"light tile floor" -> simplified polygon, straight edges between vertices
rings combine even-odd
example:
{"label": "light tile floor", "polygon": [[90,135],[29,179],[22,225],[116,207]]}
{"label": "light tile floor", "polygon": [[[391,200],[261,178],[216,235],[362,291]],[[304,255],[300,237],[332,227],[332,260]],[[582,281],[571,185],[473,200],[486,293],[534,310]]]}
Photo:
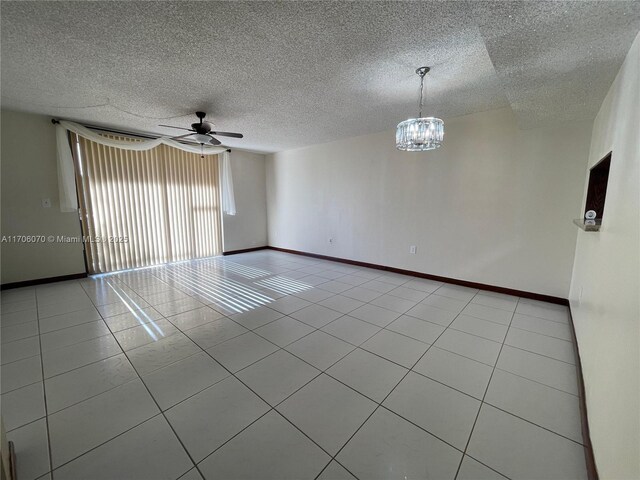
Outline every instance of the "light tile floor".
{"label": "light tile floor", "polygon": [[337,263],[266,250],[229,257],[219,257],[1,292],[2,414],[8,434],[17,449],[19,479],[289,479],[481,479],[498,478],[580,479],[586,477],[580,422],[577,382],[568,312],[565,307]]}

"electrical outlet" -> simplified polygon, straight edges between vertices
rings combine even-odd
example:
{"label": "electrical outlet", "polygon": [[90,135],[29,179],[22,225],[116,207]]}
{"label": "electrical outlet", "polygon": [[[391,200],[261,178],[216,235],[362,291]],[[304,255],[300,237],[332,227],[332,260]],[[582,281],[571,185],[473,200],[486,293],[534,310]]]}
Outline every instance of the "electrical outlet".
{"label": "electrical outlet", "polygon": [[415,245],[411,245],[409,248],[409,253],[412,254],[416,254],[417,252],[417,247]]}
{"label": "electrical outlet", "polygon": [[51,206],[51,201],[49,198],[46,198],[42,199],[42,207],[45,208],[50,208]]}

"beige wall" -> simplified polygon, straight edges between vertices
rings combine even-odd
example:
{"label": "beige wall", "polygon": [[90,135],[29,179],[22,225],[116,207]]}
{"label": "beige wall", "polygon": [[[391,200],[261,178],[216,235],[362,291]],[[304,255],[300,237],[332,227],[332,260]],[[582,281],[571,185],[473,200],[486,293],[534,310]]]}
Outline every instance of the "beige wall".
{"label": "beige wall", "polygon": [[570,295],[571,307],[581,356],[591,436],[600,479],[640,479],[640,221],[640,34],[636,39],[601,107],[594,124],[588,166],[592,166],[608,153],[612,152],[610,172],[602,229],[597,233],[579,232]]}
{"label": "beige wall", "polygon": [[[61,213],[59,207],[56,161],[56,148],[55,131],[49,117],[1,110],[1,202],[0,207],[2,236],[24,235],[51,235],[80,236],[80,224],[76,213]],[[7,283],[79,273],[85,272],[82,245],[77,243],[5,243],[1,243],[1,283]],[[44,208],[41,201],[45,198],[51,199],[51,208]]]}
{"label": "beige wall", "polygon": [[[568,294],[577,232],[572,222],[580,203],[585,166],[590,140],[591,122],[580,122],[530,130],[520,130],[510,109],[501,109],[446,120],[445,145],[439,150],[420,153],[400,152],[396,150],[393,130],[275,154],[267,157],[267,197],[270,245],[368,262],[566,298]],[[410,245],[417,245],[417,255],[409,254]]]}
{"label": "beige wall", "polygon": [[234,184],[234,190],[237,214],[234,216],[224,215],[223,222],[223,233],[224,251],[230,251],[267,245],[267,225],[265,171],[265,155],[241,151],[234,149],[230,154]]}

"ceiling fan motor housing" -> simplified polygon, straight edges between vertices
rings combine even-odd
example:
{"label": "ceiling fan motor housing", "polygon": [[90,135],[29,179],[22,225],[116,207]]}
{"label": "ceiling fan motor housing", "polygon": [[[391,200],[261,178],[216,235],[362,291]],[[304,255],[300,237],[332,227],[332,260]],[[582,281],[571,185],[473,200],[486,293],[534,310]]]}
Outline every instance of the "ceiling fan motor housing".
{"label": "ceiling fan motor housing", "polygon": [[204,123],[195,123],[191,124],[192,129],[196,131],[197,133],[202,134],[208,134],[211,130],[211,126],[212,125],[207,122],[202,122]]}
{"label": "ceiling fan motor housing", "polygon": [[200,119],[200,122],[191,124],[192,129],[196,131],[197,133],[202,134],[208,134],[211,130],[211,123],[203,121],[207,113],[200,111],[195,112],[196,116]]}

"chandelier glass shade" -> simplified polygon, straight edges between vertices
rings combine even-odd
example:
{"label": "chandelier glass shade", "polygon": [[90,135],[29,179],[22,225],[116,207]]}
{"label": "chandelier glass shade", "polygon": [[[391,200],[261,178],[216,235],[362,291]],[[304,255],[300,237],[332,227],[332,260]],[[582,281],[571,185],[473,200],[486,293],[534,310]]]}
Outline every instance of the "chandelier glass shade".
{"label": "chandelier glass shade", "polygon": [[396,134],[396,146],[399,150],[408,151],[424,151],[436,149],[441,146],[444,136],[444,122],[440,119],[432,117],[409,119],[398,124]]}
{"label": "chandelier glass shade", "polygon": [[433,117],[422,117],[423,98],[424,86],[424,77],[430,69],[429,67],[421,67],[415,71],[421,77],[420,90],[419,116],[399,123],[396,132],[396,148],[403,151],[426,151],[435,149],[441,147],[444,137],[444,123],[441,119]]}

